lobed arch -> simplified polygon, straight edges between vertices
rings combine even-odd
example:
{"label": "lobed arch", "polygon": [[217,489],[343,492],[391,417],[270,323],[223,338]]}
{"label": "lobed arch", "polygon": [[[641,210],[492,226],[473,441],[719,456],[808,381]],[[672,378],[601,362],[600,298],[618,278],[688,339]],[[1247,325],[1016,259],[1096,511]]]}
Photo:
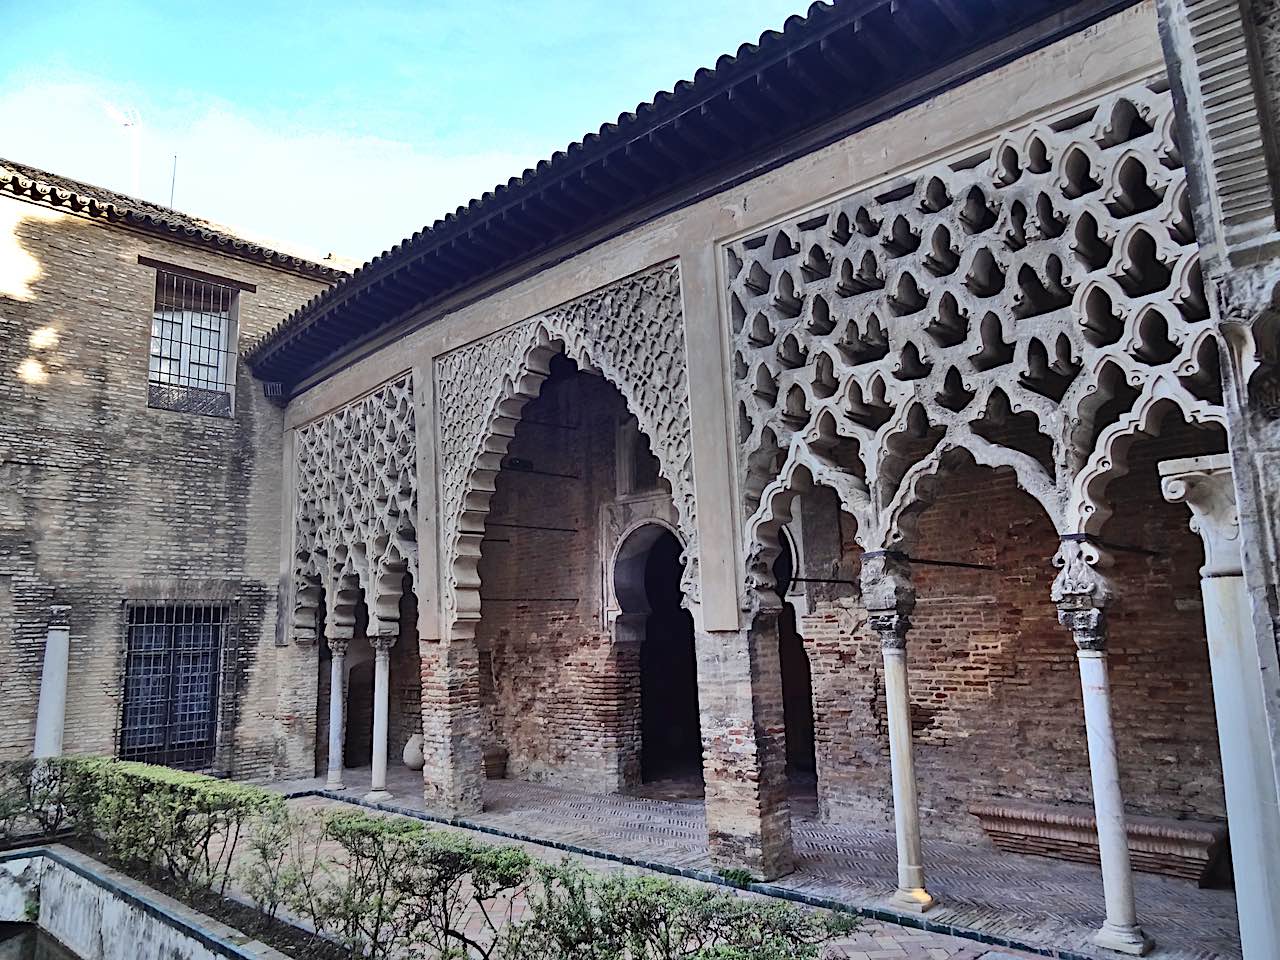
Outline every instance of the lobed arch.
{"label": "lobed arch", "polygon": [[[869,515],[869,503],[849,488],[847,475],[829,465],[814,463],[811,459],[793,455],[788,460],[781,473],[763,492],[759,509],[750,522],[746,554],[747,574],[747,592],[744,605],[748,613],[779,607],[773,566],[783,551],[783,538],[791,536],[784,530],[794,518],[793,506],[798,497],[819,487],[825,487],[835,493],[842,510],[854,518],[854,540],[866,550],[865,520]],[[789,547],[797,563],[801,559],[792,540]]]}
{"label": "lobed arch", "polygon": [[[759,535],[774,509],[769,505],[798,463],[840,490],[854,484],[867,493],[858,532],[863,549],[902,550],[914,540],[914,521],[956,457],[1015,473],[1019,485],[1043,507],[1060,535],[1097,532],[1110,509],[1105,500],[1107,479],[1122,467],[1125,438],[1147,427],[1152,403],[1173,404],[1189,422],[1220,423],[1223,419],[1219,363],[1166,82],[1155,77],[995,137],[983,159],[939,160],[908,178],[862,191],[726,245],[727,300],[741,456],[739,476],[747,513],[745,591],[750,596],[758,580]],[[856,439],[860,463],[831,464],[825,449],[833,437]]]}
{"label": "lobed arch", "polygon": [[693,492],[688,393],[678,266],[669,262],[438,358],[436,365],[441,463],[443,609],[449,638],[472,639],[480,616],[480,543],[502,461],[525,404],[537,396],[555,355],[562,354],[584,370],[603,377],[620,392],[658,462],[659,472],[670,486],[685,550],[684,592],[689,604],[698,602],[696,509]]}
{"label": "lobed arch", "polygon": [[685,551],[688,545],[677,526],[657,516],[637,519],[625,528],[619,536],[607,566],[609,599],[608,607],[624,614],[647,614],[651,612],[644,583],[645,566],[651,547],[665,534],[672,535]]}
{"label": "lobed arch", "polygon": [[413,375],[406,373],[393,378],[369,393],[295,430],[295,484],[293,590],[293,628],[296,642],[313,642],[322,589],[331,608],[352,589],[364,591],[369,609],[371,634],[396,633],[403,576],[407,571],[417,583],[417,478]]}

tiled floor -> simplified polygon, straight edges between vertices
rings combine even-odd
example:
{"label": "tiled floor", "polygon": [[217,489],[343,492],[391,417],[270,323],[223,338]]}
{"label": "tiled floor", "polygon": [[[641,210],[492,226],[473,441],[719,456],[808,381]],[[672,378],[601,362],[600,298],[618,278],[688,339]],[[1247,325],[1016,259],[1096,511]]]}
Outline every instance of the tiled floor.
{"label": "tiled floor", "polygon": [[[925,856],[930,888],[941,904],[926,916],[932,923],[963,928],[1048,950],[1102,958],[1118,956],[1092,946],[1089,939],[1104,914],[1100,876],[1097,868],[1048,859],[1013,855],[961,844],[925,841]],[[700,801],[593,795],[516,781],[487,782],[484,812],[470,819],[478,825],[512,834],[683,868],[708,869],[702,808]],[[894,888],[895,850],[892,834],[816,822],[808,810],[793,815],[798,869],[777,885],[863,907],[881,907]],[[1154,956],[1163,960],[1234,960],[1241,956],[1233,896],[1229,891],[1202,890],[1185,881],[1136,873],[1135,882],[1141,921],[1158,946]],[[848,956],[932,958],[928,950],[953,950],[943,958],[982,957],[992,948],[948,939],[948,946],[910,947],[915,953],[879,953],[866,942]],[[398,766],[390,771],[391,804],[422,812],[421,782],[415,773]],[[368,770],[350,770],[347,794],[358,798],[367,790]],[[322,788],[321,779],[276,785],[289,792]],[[887,926],[889,939],[917,936],[913,931]]]}

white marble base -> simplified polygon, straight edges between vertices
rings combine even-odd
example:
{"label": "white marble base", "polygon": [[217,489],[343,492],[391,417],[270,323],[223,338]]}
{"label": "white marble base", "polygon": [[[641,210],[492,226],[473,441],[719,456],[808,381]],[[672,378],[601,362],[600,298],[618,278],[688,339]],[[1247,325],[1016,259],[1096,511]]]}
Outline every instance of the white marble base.
{"label": "white marble base", "polygon": [[363,799],[369,802],[384,802],[393,798],[393,794],[386,790],[375,790],[366,794]]}
{"label": "white marble base", "polygon": [[899,888],[888,901],[889,906],[894,909],[915,914],[923,914],[938,904],[935,898],[922,888],[906,889]]}
{"label": "white marble base", "polygon": [[1140,927],[1120,927],[1109,924],[1105,924],[1093,937],[1093,942],[1104,948],[1129,955],[1144,956],[1154,948],[1154,943]]}

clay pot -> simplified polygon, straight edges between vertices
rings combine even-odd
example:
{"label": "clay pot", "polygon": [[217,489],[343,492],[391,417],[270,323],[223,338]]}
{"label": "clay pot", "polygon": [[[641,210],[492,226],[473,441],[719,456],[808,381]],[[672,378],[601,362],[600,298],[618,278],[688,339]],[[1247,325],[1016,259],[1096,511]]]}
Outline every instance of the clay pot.
{"label": "clay pot", "polygon": [[419,734],[414,734],[407,740],[402,756],[404,765],[411,770],[419,771],[424,768],[423,737]]}

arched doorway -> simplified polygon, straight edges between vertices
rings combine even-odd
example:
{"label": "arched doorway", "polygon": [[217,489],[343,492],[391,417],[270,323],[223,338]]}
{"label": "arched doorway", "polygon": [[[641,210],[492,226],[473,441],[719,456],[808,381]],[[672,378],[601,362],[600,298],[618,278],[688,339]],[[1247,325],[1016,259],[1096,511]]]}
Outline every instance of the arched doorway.
{"label": "arched doorway", "polygon": [[660,523],[646,523],[628,535],[617,553],[614,566],[614,589],[625,621],[640,637],[640,770],[642,783],[700,784],[703,772],[693,622],[689,612],[682,607],[683,546],[674,534]]}

